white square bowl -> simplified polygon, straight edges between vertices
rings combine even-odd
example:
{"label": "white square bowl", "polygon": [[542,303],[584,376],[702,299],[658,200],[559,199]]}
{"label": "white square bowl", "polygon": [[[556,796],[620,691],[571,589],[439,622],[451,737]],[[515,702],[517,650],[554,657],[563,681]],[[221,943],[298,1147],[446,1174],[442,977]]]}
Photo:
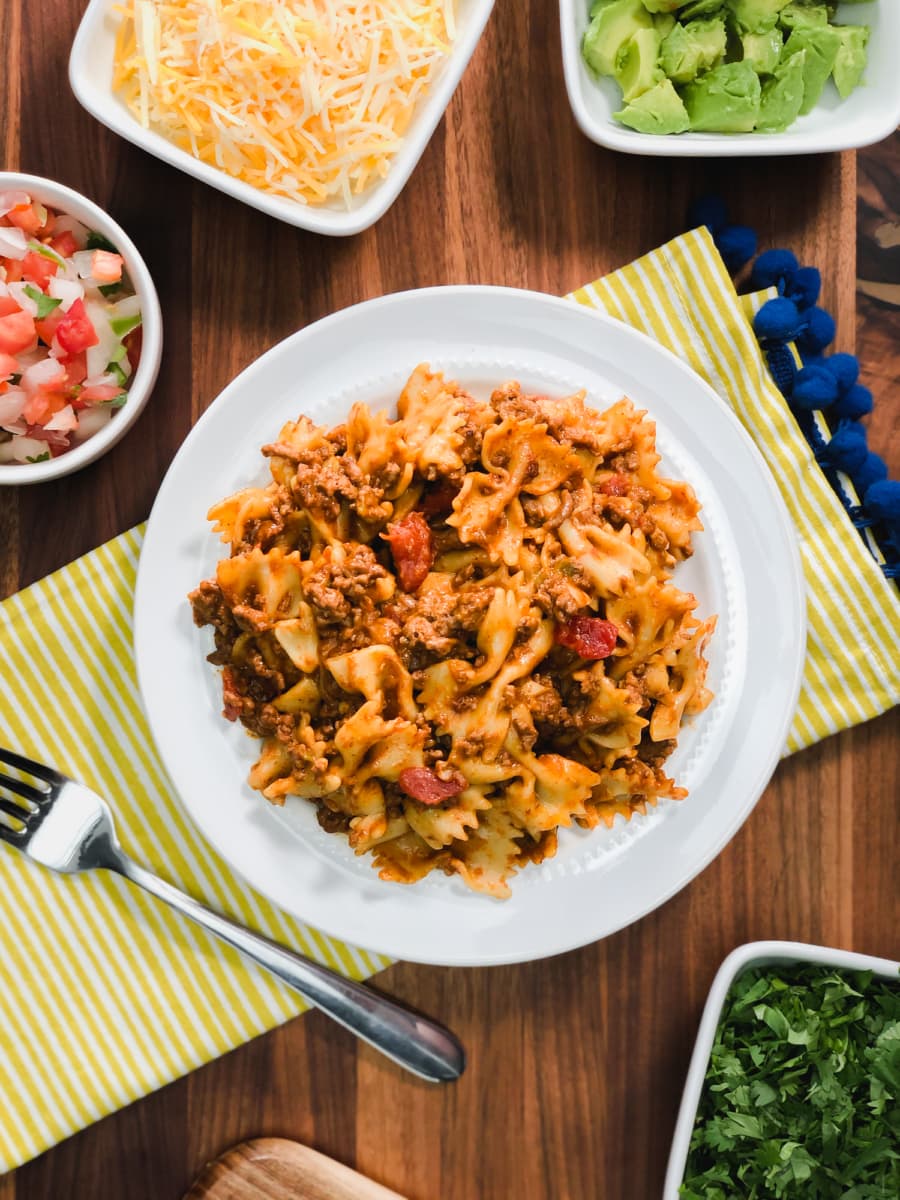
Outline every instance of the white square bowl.
{"label": "white square bowl", "polygon": [[810,964],[846,971],[870,971],[895,983],[900,982],[900,962],[810,944],[785,941],[758,941],[739,946],[724,960],[713,981],[703,1013],[690,1063],[668,1162],[663,1195],[663,1200],[678,1200],[678,1191],[683,1178],[705,1077],[715,1035],[729,990],[739,975],[753,967],[780,965]]}
{"label": "white square bowl", "polygon": [[872,144],[888,136],[900,123],[900,70],[896,59],[900,50],[900,0],[874,0],[861,4],[838,4],[837,23],[869,25],[872,31],[868,49],[869,61],[863,81],[846,100],[841,100],[830,82],[816,108],[782,133],[747,133],[741,134],[687,133],[676,135],[641,134],[615,122],[612,114],[622,108],[621,91],[613,78],[595,78],[581,56],[582,38],[587,28],[590,0],[560,0],[561,37],[567,93],[576,121],[585,135],[597,144],[628,153],[672,157],[732,157],[809,154],[845,150]]}
{"label": "white square bowl", "polygon": [[90,0],[74,40],[69,62],[69,82],[80,104],[105,126],[150,153],[206,183],[286,223],[323,234],[341,237],[358,233],[375,223],[396,199],[416,165],[441,118],[472,55],[493,8],[494,0],[458,0],[455,38],[449,56],[440,67],[428,93],[422,98],[386,177],[355,197],[349,209],[338,203],[307,205],[267,193],[200,161],[159,134],[142,126],[112,89],[115,34],[120,18],[115,11],[116,0]]}

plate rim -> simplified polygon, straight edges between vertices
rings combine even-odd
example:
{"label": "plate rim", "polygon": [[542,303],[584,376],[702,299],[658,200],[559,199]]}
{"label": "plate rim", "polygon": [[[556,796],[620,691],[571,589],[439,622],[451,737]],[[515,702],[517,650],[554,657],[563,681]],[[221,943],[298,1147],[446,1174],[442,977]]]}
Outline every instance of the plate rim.
{"label": "plate rim", "polygon": [[332,312],[285,337],[248,364],[219,392],[189,432],[176,453],[159,488],[147,524],[137,571],[134,608],[134,645],[138,685],[155,746],[171,780],[176,798],[194,830],[209,843],[242,883],[266,898],[272,905],[329,936],[387,957],[436,966],[484,967],[535,961],[567,953],[617,933],[664,905],[711,864],[734,837],[755,808],[779,762],[796,709],[806,661],[804,648],[795,655],[790,685],[785,688],[784,710],[769,752],[762,756],[743,808],[737,812],[701,861],[677,872],[674,884],[653,895],[628,916],[599,934],[583,931],[559,940],[553,949],[436,953],[408,952],[377,938],[366,937],[364,942],[318,913],[313,919],[273,898],[235,862],[228,848],[198,821],[170,771],[157,720],[147,700],[146,673],[140,647],[150,584],[147,573],[145,547],[152,543],[176,469],[194,443],[199,441],[214,411],[261,372],[274,357],[367,309],[371,311],[420,299],[424,296],[453,297],[458,295],[537,302],[568,316],[584,316],[637,339],[665,358],[725,416],[757,466],[761,482],[770,497],[792,568],[787,588],[780,595],[782,609],[790,607],[789,621],[799,647],[805,648],[807,630],[805,585],[796,531],[776,482],[759,448],[725,400],[678,355],[648,335],[596,309],[573,300],[532,290],[486,285],[455,284],[391,292]]}

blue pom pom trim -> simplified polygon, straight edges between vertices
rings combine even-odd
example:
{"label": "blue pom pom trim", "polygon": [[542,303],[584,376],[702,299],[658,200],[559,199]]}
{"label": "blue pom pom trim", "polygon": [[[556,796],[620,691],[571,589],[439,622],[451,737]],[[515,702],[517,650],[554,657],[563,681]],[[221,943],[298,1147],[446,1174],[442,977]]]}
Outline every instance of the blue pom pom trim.
{"label": "blue pom pom trim", "polygon": [[[887,579],[900,580],[900,481],[890,480],[884,460],[867,447],[865,428],[858,422],[873,410],[873,393],[859,383],[860,365],[855,355],[825,352],[836,336],[834,317],[818,304],[822,281],[818,268],[800,265],[796,256],[788,249],[767,249],[756,258],[749,273],[749,291],[759,291],[774,287],[779,294],[762,305],[752,322],[773,379],[786,399],[819,465]],[[732,224],[721,196],[703,196],[692,204],[688,214],[689,226],[707,225],[727,267],[735,274],[756,254],[757,236],[749,227]],[[803,365],[799,370],[790,342],[797,346]]]}

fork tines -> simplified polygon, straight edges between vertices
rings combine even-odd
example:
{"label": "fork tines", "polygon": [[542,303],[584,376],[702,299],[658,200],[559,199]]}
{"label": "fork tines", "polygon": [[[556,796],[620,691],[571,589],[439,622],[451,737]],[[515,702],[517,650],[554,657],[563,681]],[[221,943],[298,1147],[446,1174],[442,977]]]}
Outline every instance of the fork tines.
{"label": "fork tines", "polygon": [[39,763],[13,751],[0,747],[0,762],[1,762],[50,785],[58,785],[64,782],[66,777],[51,767]]}
{"label": "fork tines", "polygon": [[[29,818],[37,812],[40,805],[50,799],[53,783],[63,778],[56,771],[16,753],[0,747],[0,761],[46,786],[39,786],[0,771],[0,839],[10,840],[23,834],[27,830]],[[11,798],[3,792],[13,794]]]}

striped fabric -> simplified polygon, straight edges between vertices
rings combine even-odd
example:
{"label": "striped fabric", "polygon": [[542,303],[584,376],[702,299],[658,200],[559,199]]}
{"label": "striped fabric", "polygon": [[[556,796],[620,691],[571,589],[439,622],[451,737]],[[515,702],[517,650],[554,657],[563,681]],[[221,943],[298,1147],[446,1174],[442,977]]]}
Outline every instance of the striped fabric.
{"label": "striped fabric", "polygon": [[[0,1022],[0,1171],[12,1169],[75,1131],[303,1010],[298,998],[216,941],[120,879],[102,873],[71,878],[53,877],[0,844],[0,896],[10,932],[0,942],[0,1004],[6,1014],[28,1013],[28,1021]],[[132,597],[142,531],[132,530],[0,605],[0,743],[57,765],[94,787],[111,801],[125,850],[176,884],[246,924],[359,978],[387,966],[386,960],[335,942],[279,912],[237,880],[187,823],[153,748],[138,697],[131,651]],[[730,402],[764,451],[800,531],[809,594],[810,654],[801,702],[789,750],[875,715],[900,700],[900,604],[861,546],[766,372],[748,322],[710,239],[701,231],[684,236],[609,277],[574,293],[575,301],[602,309],[656,337],[680,354]]]}

